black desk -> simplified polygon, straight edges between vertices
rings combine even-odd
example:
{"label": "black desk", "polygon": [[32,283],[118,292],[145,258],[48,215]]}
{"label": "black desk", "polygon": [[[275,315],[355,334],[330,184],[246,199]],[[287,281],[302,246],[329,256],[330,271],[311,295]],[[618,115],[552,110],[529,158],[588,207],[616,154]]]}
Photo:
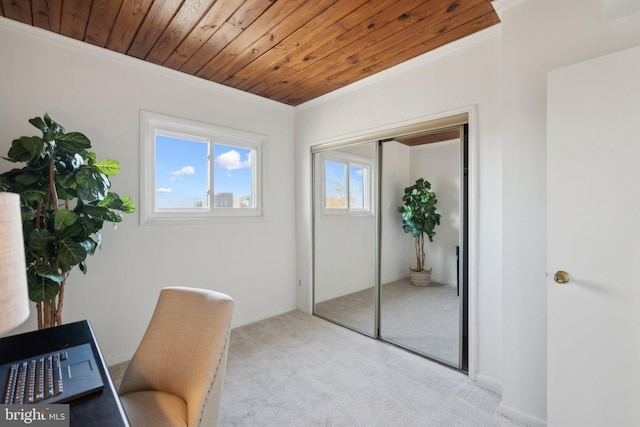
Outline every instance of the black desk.
{"label": "black desk", "polygon": [[128,421],[121,404],[89,322],[85,320],[52,328],[6,337],[0,339],[0,365],[41,354],[55,351],[81,344],[90,343],[104,383],[103,390],[70,402],[70,425],[80,427],[129,427]]}

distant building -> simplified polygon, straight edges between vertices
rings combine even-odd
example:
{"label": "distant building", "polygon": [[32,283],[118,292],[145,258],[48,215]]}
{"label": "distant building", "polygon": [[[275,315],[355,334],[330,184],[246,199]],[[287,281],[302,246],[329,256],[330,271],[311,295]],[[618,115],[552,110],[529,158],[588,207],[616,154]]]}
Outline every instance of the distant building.
{"label": "distant building", "polygon": [[234,208],[234,200],[232,191],[223,193],[214,194],[214,207],[221,208]]}
{"label": "distant building", "polygon": [[243,196],[245,197],[241,197],[234,199],[233,203],[233,207],[236,208],[248,208],[252,207],[251,204],[251,196]]}

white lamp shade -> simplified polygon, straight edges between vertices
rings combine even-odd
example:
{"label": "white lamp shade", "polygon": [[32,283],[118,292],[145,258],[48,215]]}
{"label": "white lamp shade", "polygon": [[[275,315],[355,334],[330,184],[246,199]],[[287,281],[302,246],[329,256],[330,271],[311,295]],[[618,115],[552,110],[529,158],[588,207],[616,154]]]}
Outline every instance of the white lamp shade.
{"label": "white lamp shade", "polygon": [[0,192],[0,334],[9,331],[22,323],[29,317],[29,304],[21,217],[19,199],[17,194],[4,192]]}

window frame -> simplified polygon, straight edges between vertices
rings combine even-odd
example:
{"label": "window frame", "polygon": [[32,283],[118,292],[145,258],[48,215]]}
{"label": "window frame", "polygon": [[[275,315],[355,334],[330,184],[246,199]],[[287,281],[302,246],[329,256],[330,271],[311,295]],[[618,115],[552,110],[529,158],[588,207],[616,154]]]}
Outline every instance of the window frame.
{"label": "window frame", "polygon": [[[260,218],[263,216],[263,173],[262,160],[264,147],[267,137],[263,135],[202,122],[165,115],[140,109],[140,206],[140,225],[147,225],[213,223],[229,220]],[[156,138],[158,134],[167,136],[208,143],[207,180],[207,206],[202,208],[156,208],[157,187],[156,182]],[[255,206],[239,208],[214,207],[214,165],[215,159],[213,155],[215,144],[251,149],[253,153],[251,161],[252,177],[252,199]]]}
{"label": "window frame", "polygon": [[[374,174],[374,159],[369,158],[348,153],[336,152],[323,152],[318,154],[318,164],[322,197],[322,206],[320,206],[320,212],[325,215],[347,215],[354,216],[373,215],[372,197]],[[344,165],[346,166],[346,208],[327,208],[327,189],[326,162],[331,162]],[[364,208],[351,208],[350,193],[351,186],[350,179],[350,174],[351,166],[356,166],[361,167],[367,171],[367,175],[363,180],[363,199]]]}

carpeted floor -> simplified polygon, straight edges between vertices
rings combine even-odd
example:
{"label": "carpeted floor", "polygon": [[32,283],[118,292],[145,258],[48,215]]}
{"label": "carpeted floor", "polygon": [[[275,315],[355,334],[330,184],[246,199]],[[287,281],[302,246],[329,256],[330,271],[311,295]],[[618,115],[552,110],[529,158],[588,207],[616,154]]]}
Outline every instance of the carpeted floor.
{"label": "carpeted floor", "polygon": [[[314,316],[294,311],[232,330],[223,397],[220,425],[228,427],[285,427],[289,426],[382,427],[464,427],[487,426],[515,427],[521,425],[498,414],[500,396],[471,382],[466,375],[395,347],[367,337]],[[123,370],[121,365],[112,369],[115,383],[119,381],[118,373]]]}
{"label": "carpeted floor", "polygon": [[[457,295],[456,287],[433,282],[431,287],[419,287],[411,285],[408,278],[382,285],[381,296],[381,321],[380,334],[383,339],[442,361],[453,366],[459,366],[460,332],[460,299]],[[371,288],[316,304],[316,314],[369,335],[373,335],[374,321],[374,289]]]}

